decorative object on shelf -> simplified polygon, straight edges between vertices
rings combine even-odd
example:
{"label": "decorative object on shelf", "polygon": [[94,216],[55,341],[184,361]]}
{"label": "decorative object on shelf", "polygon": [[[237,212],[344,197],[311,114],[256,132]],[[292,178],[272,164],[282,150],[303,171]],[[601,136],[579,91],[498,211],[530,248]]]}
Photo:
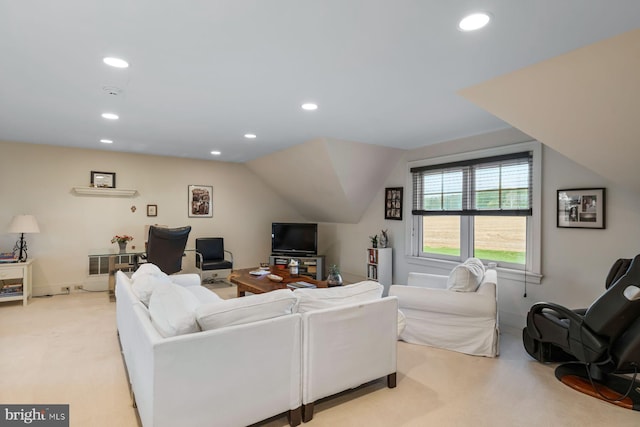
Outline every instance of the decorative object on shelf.
{"label": "decorative object on shelf", "polygon": [[299,265],[298,260],[294,259],[291,259],[288,265],[289,271],[291,277],[297,277],[299,273]]}
{"label": "decorative object on shelf", "polygon": [[24,238],[24,233],[40,233],[39,227],[35,218],[33,215],[15,215],[10,224],[8,230],[9,233],[19,233],[20,237],[13,249],[14,257],[17,251],[18,255],[15,257],[18,262],[24,262],[28,259],[27,248],[27,244]]}
{"label": "decorative object on shelf", "polygon": [[116,188],[116,174],[112,172],[105,172],[91,171],[90,178],[91,187],[100,188]]}
{"label": "decorative object on shelf", "polygon": [[120,253],[125,253],[126,251],[127,242],[133,240],[133,237],[128,235],[117,235],[112,238],[111,243],[118,243]]}
{"label": "decorative object on shelf", "polygon": [[396,220],[402,220],[402,207],[403,191],[403,187],[395,187],[391,188],[385,188],[385,219]]}
{"label": "decorative object on shelf", "polygon": [[388,230],[386,229],[382,229],[381,232],[379,239],[379,248],[385,248],[388,246],[389,242],[388,235]]}
{"label": "decorative object on shelf", "polygon": [[147,205],[147,216],[150,217],[156,217],[157,215],[157,205]]}
{"label": "decorative object on shelf", "polygon": [[213,217],[213,207],[212,196],[213,186],[192,185],[188,185],[188,201],[189,217]]}
{"label": "decorative object on shelf", "polygon": [[557,227],[562,228],[580,228],[605,229],[605,204],[606,188],[579,188],[577,189],[569,189],[557,190]]}
{"label": "decorative object on shelf", "polygon": [[378,246],[378,236],[376,235],[372,236],[369,236],[370,241],[373,248],[377,248]]}
{"label": "decorative object on shelf", "polygon": [[343,280],[338,267],[336,267],[338,266],[334,264],[329,267],[328,273],[327,282],[328,287],[342,286],[343,284]]}

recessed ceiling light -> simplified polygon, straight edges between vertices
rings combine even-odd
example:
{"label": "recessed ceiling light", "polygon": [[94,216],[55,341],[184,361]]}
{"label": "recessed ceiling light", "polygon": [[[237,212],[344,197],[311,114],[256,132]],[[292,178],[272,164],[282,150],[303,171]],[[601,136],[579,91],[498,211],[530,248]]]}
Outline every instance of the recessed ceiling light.
{"label": "recessed ceiling light", "polygon": [[219,151],[211,151],[211,153],[212,155],[217,156],[221,155],[221,152]]}
{"label": "recessed ceiling light", "polygon": [[119,119],[119,116],[113,113],[103,113],[102,116],[103,118],[111,120],[115,120]]}
{"label": "recessed ceiling light", "polygon": [[125,68],[129,67],[129,66],[128,62],[120,58],[112,57],[106,57],[102,59],[104,63],[113,67],[120,68]]}
{"label": "recessed ceiling light", "polygon": [[479,13],[474,13],[466,16],[459,22],[458,27],[461,31],[471,31],[479,29],[484,27],[488,24],[492,17],[487,13],[481,12]]}
{"label": "recessed ceiling light", "polygon": [[255,139],[257,136],[254,134],[248,133],[243,136],[247,139]]}
{"label": "recessed ceiling light", "polygon": [[108,139],[101,139],[100,142],[102,143],[109,144],[113,143],[113,141]]}
{"label": "recessed ceiling light", "polygon": [[313,103],[304,103],[306,104],[302,104],[301,108],[309,111],[317,110],[318,107],[317,104]]}

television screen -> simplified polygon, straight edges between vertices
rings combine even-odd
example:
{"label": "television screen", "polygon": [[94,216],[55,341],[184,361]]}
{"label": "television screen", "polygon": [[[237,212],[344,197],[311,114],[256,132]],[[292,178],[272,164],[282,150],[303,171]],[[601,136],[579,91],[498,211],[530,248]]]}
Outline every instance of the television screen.
{"label": "television screen", "polygon": [[272,223],[272,253],[277,254],[283,254],[295,256],[317,255],[317,224],[313,223]]}

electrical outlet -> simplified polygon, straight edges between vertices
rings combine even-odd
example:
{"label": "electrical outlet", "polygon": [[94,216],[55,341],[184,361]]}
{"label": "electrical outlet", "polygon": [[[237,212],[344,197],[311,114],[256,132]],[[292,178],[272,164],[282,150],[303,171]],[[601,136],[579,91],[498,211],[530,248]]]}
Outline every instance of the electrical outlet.
{"label": "electrical outlet", "polygon": [[70,293],[70,287],[68,286],[63,286],[62,288],[61,286],[61,291],[63,292]]}
{"label": "electrical outlet", "polygon": [[83,285],[75,285],[74,288],[76,290],[81,290],[83,289]]}

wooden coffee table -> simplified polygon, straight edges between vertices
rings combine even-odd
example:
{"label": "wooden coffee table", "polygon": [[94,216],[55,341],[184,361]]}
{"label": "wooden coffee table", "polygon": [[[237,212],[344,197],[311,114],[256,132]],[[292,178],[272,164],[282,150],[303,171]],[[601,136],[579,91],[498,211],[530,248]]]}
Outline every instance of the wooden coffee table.
{"label": "wooden coffee table", "polygon": [[242,269],[232,271],[229,277],[230,282],[237,286],[237,297],[243,297],[247,291],[255,294],[268,292],[279,289],[289,289],[286,284],[294,282],[302,281],[316,285],[319,289],[328,287],[326,281],[318,281],[306,276],[301,276],[291,277],[287,269],[281,269],[271,266],[269,271],[273,274],[283,277],[283,281],[279,282],[275,282],[269,279],[266,274],[259,276],[255,276],[248,273],[259,269],[258,267],[254,268]]}

